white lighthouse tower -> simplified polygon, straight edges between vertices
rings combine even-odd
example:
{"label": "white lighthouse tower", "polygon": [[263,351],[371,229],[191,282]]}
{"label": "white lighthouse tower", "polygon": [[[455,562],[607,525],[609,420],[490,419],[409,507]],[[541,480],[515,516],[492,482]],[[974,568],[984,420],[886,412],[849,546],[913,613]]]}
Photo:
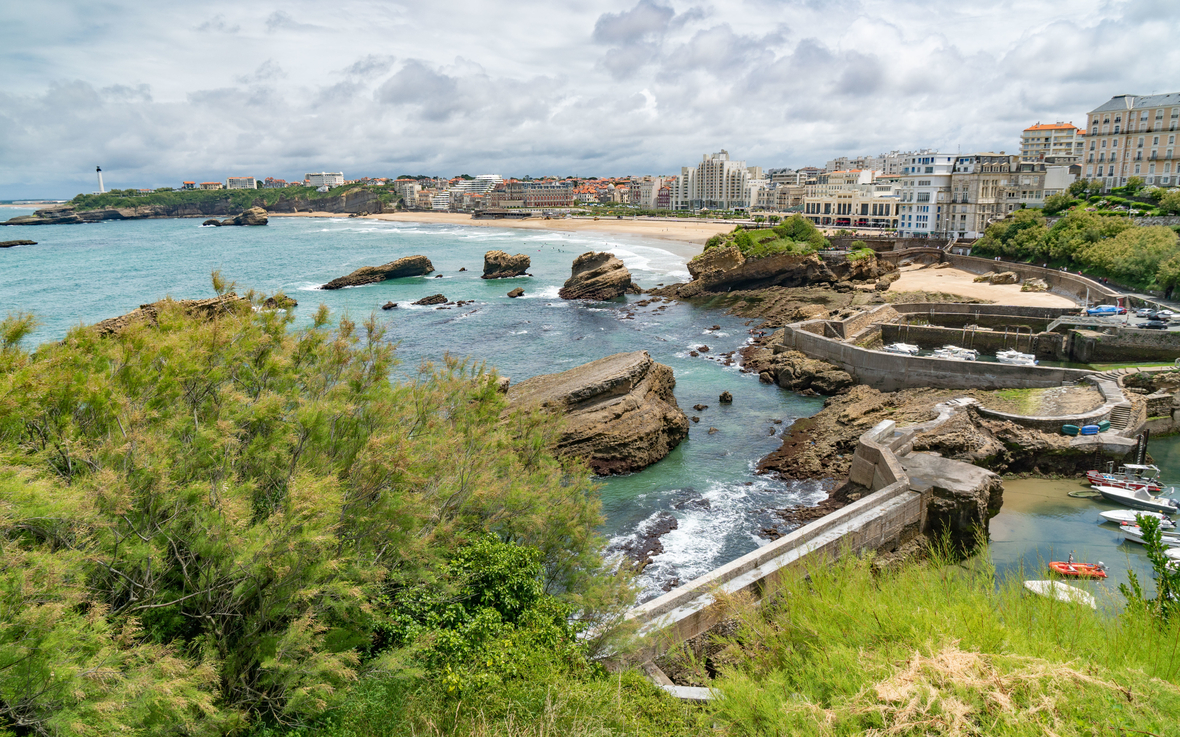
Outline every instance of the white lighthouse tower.
{"label": "white lighthouse tower", "polygon": [[101,194],[105,193],[102,175],[102,170],[100,166],[96,166],[96,170],[98,182],[98,193]]}

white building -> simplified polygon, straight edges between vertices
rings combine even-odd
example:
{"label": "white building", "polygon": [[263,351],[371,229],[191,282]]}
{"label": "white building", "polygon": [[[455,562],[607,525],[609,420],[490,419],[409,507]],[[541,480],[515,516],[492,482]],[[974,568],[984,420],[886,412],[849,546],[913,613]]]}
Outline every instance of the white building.
{"label": "white building", "polygon": [[903,237],[944,235],[948,230],[947,208],[950,200],[952,174],[954,170],[955,156],[948,154],[924,152],[905,157],[902,167],[899,194],[898,230]]}
{"label": "white building", "polygon": [[1080,160],[1084,151],[1084,133],[1071,123],[1058,122],[1053,124],[1036,124],[1022,131],[1020,158],[1026,161],[1046,161],[1046,156],[1058,163],[1068,164]]}
{"label": "white building", "polygon": [[453,205],[457,207],[464,201],[463,194],[475,194],[482,195],[494,189],[496,185],[504,181],[500,175],[491,174],[479,175],[472,179],[462,180],[449,188],[445,194],[446,198],[444,207],[439,207],[437,203],[442,203],[441,195],[435,197],[432,201],[432,209],[446,209]]}
{"label": "white building", "polygon": [[256,189],[257,185],[255,177],[251,176],[245,176],[241,177],[228,177],[226,183],[226,189]]}
{"label": "white building", "polygon": [[757,190],[766,185],[760,167],[746,167],[745,161],[731,161],[727,150],[709,155],[704,155],[700,164],[693,168],[683,167],[680,175],[670,183],[673,210],[697,210],[701,209],[722,210],[749,209],[757,202]]}
{"label": "white building", "polygon": [[310,187],[317,187],[326,186],[330,188],[336,187],[344,185],[344,178],[342,172],[332,173],[320,172],[322,173],[309,173],[305,175],[305,179]]}

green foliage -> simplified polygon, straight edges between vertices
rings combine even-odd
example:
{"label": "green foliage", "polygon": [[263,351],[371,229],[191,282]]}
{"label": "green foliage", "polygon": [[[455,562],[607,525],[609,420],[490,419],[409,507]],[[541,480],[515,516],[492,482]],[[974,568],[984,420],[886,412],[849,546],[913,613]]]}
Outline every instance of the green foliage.
{"label": "green foliage", "polygon": [[[740,626],[732,637],[718,640],[710,660],[721,676],[710,684],[724,695],[710,706],[712,720],[722,733],[748,735],[825,734],[1042,734],[1169,733],[1180,702],[1180,652],[1175,648],[1180,622],[1163,622],[1132,608],[1117,616],[1024,593],[1020,579],[1044,577],[1030,571],[996,584],[990,560],[972,561],[969,569],[942,558],[892,571],[878,571],[871,560],[847,556],[838,562],[785,576],[775,599],[757,608],[735,601],[729,602]],[[692,657],[681,660],[686,669],[694,667]]]}
{"label": "green foliage", "polygon": [[813,223],[799,214],[794,214],[773,229],[782,239],[808,244],[814,250],[819,250],[829,247],[830,243],[816,227]]}
{"label": "green foliage", "polygon": [[[292,331],[290,311],[262,310],[227,293],[222,311],[211,318],[190,314],[178,303],[163,305],[156,325],[141,324],[109,337],[78,327],[62,342],[27,353],[15,345],[30,325],[26,316],[9,317],[0,328],[0,561],[0,722],[58,734],[224,730],[258,716],[293,725],[340,702],[346,685],[374,669],[398,673],[399,656],[392,651],[364,660],[376,626],[387,621],[389,594],[442,580],[466,580],[475,616],[526,619],[520,607],[549,616],[535,631],[554,638],[558,612],[577,612],[570,626],[607,631],[625,588],[601,570],[598,502],[584,468],[553,459],[554,418],[538,414],[507,414],[494,374],[452,359],[397,385],[388,380],[394,351],[374,319],[359,326],[344,316],[333,327],[323,306],[308,330]],[[512,546],[493,547],[489,535]]]}
{"label": "green foliage", "polygon": [[1129,194],[1133,196],[1143,189],[1145,185],[1145,180],[1141,177],[1137,176],[1133,176],[1128,179],[1124,188]]}
{"label": "green foliage", "polygon": [[1043,211],[1045,215],[1055,215],[1068,209],[1079,202],[1066,194],[1059,193],[1050,196],[1045,199],[1043,207]]}
{"label": "green foliage", "polygon": [[982,255],[1018,257],[1026,255],[1036,259],[1044,257],[1048,249],[1045,241],[1048,231],[1045,219],[1040,211],[1030,209],[1016,211],[1012,216],[989,226],[982,239],[973,246],[973,251]]}
{"label": "green foliage", "polygon": [[1152,565],[1156,580],[1156,596],[1150,599],[1145,595],[1134,571],[1129,571],[1129,584],[1120,584],[1119,589],[1127,601],[1128,606],[1157,618],[1166,623],[1175,615],[1180,613],[1180,568],[1164,554],[1168,548],[1163,544],[1159,518],[1137,514],[1136,521],[1141,530],[1147,555]]}
{"label": "green foliage", "polygon": [[863,242],[856,241],[852,243],[854,247],[857,243],[861,243],[861,247],[857,248],[849,253],[847,257],[849,261],[858,261],[873,257],[875,256],[875,251],[872,249],[864,246]]}
{"label": "green foliage", "polygon": [[1067,191],[1068,194],[1074,197],[1085,197],[1090,191],[1092,186],[1090,181],[1085,179],[1077,179],[1068,186]]}
{"label": "green foliage", "polygon": [[379,193],[387,193],[383,188],[375,185],[345,185],[331,189],[325,193],[317,192],[315,188],[298,186],[279,189],[229,190],[159,190],[149,193],[140,193],[135,190],[113,190],[104,194],[80,194],[74,197],[70,204],[79,211],[110,208],[127,208],[150,205],[171,206],[190,204],[211,207],[218,203],[227,203],[230,209],[243,210],[253,206],[269,208],[282,199],[302,198],[311,202],[338,197],[349,190],[362,189]]}
{"label": "green foliage", "polygon": [[717,247],[722,245],[724,239],[721,234],[717,234],[712,236],[707,240],[705,245],[704,250]]}
{"label": "green foliage", "polygon": [[1160,196],[1158,203],[1159,209],[1162,214],[1171,215],[1180,214],[1180,188],[1168,191]]}

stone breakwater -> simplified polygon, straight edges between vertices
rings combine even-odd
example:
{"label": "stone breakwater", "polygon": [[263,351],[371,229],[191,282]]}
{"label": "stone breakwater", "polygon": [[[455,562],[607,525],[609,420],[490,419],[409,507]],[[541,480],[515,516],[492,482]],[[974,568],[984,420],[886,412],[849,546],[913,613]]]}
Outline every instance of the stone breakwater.
{"label": "stone breakwater", "polygon": [[512,409],[537,407],[562,413],[565,417],[561,435],[556,444],[556,452],[584,458],[595,473],[602,475],[632,473],[661,460],[687,436],[689,423],[673,396],[675,380],[669,367],[654,361],[645,350],[612,355],[561,373],[536,376],[511,387],[506,395]]}

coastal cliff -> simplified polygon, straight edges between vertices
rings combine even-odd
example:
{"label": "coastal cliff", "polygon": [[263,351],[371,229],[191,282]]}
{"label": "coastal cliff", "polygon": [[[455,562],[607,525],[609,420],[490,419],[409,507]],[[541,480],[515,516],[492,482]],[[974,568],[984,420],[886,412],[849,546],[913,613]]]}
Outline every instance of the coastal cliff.
{"label": "coastal cliff", "polygon": [[612,355],[564,372],[534,377],[509,388],[507,396],[511,408],[522,409],[537,406],[564,414],[565,420],[556,448],[557,452],[584,458],[595,473],[602,475],[632,473],[661,460],[688,435],[688,420],[677,404],[673,392],[675,380],[669,367],[654,361],[646,350]]}

